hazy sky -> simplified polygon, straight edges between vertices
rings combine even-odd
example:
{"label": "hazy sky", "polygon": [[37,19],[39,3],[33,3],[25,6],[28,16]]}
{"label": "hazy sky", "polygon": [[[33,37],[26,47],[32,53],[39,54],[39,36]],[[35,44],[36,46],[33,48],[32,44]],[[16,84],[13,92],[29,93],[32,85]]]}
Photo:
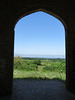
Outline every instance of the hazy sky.
{"label": "hazy sky", "polygon": [[15,40],[14,53],[17,54],[33,55],[65,55],[65,32],[63,24],[56,18],[54,17],[53,16],[41,11],[40,11],[33,13],[22,18],[18,21],[16,25],[14,31],[15,29]]}

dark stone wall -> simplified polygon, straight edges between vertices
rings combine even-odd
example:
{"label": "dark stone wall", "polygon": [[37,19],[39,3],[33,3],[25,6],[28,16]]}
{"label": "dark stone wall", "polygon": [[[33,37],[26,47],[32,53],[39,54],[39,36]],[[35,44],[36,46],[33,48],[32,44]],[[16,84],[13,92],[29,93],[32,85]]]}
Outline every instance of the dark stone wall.
{"label": "dark stone wall", "polygon": [[74,93],[75,93],[75,23],[75,3],[71,0],[38,0],[9,0],[3,1],[5,0],[0,0],[0,95],[8,94],[11,93],[12,89],[13,70],[13,66],[14,42],[14,29],[15,25],[20,18],[36,11],[41,10],[53,15],[54,16],[60,20],[64,24],[65,30],[66,49],[66,85],[67,89]]}

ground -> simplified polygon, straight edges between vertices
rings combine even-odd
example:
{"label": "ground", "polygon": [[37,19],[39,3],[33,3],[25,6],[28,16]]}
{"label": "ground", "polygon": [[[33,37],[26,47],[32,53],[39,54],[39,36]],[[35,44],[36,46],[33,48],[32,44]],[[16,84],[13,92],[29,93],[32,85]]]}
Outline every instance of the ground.
{"label": "ground", "polygon": [[57,80],[48,80],[34,79],[36,80],[30,79],[14,79],[13,82],[13,91],[11,97],[10,96],[2,97],[1,96],[0,100],[75,100],[75,96],[68,91],[66,90],[65,83],[61,81]]}

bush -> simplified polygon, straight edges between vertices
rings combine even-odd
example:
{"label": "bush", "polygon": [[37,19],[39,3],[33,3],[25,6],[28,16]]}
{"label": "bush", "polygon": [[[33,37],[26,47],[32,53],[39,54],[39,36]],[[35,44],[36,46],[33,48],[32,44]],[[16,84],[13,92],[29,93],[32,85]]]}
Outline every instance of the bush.
{"label": "bush", "polygon": [[14,57],[14,63],[19,62],[23,61],[22,60],[20,56],[16,56],[18,57]]}
{"label": "bush", "polygon": [[30,67],[34,70],[38,70],[38,65],[36,64],[30,64]]}
{"label": "bush", "polygon": [[36,64],[32,64],[28,65],[23,64],[20,68],[21,70],[32,71],[37,71],[38,70],[38,66]]}
{"label": "bush", "polygon": [[18,68],[19,70],[22,65],[22,62],[21,64],[22,60],[20,56],[18,56],[14,58],[14,68],[17,69]]}
{"label": "bush", "polygon": [[35,60],[34,59],[33,64],[41,65],[41,60]]}
{"label": "bush", "polygon": [[20,69],[21,65],[22,67],[21,62],[18,61],[14,63],[14,68],[16,69]]}
{"label": "bush", "polygon": [[20,58],[22,57],[17,56],[19,57],[15,57],[14,60],[14,69],[20,70],[33,71],[37,71],[38,69],[38,65],[33,63],[33,61],[24,61]]}
{"label": "bush", "polygon": [[46,67],[46,64],[42,71],[54,71],[62,73],[65,72],[65,61],[60,61],[62,62],[54,62],[50,64],[49,63]]}
{"label": "bush", "polygon": [[48,66],[47,66],[43,68],[43,71],[51,71],[51,68]]}

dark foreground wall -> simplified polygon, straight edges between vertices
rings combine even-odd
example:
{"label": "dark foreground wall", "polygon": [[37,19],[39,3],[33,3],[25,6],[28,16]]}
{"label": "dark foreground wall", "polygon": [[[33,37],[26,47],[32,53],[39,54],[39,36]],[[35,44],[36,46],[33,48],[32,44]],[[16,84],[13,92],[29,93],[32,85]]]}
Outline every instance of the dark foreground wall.
{"label": "dark foreground wall", "polygon": [[12,89],[13,70],[13,61],[14,43],[14,28],[17,21],[22,17],[33,12],[41,10],[51,14],[60,20],[64,24],[65,30],[66,48],[66,85],[67,89],[74,93],[75,93],[75,4],[72,0],[68,0],[68,3],[67,0],[4,0],[0,0],[0,95],[2,95],[11,93]]}

